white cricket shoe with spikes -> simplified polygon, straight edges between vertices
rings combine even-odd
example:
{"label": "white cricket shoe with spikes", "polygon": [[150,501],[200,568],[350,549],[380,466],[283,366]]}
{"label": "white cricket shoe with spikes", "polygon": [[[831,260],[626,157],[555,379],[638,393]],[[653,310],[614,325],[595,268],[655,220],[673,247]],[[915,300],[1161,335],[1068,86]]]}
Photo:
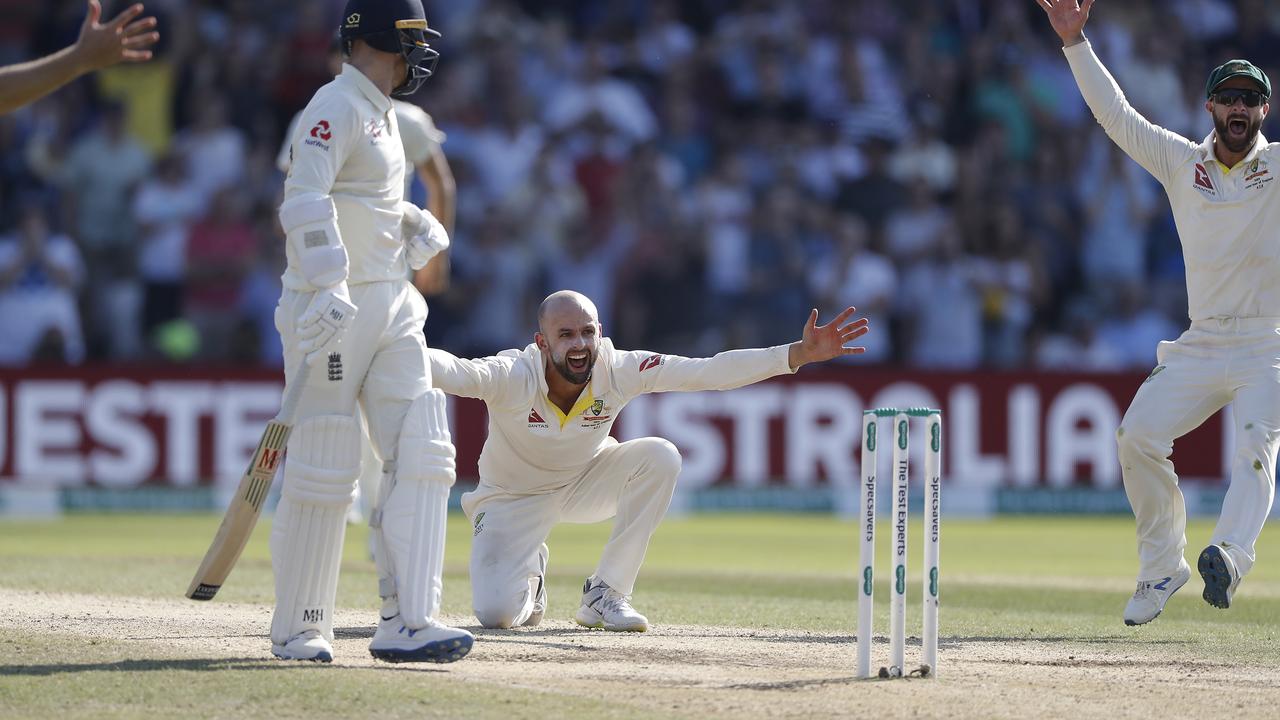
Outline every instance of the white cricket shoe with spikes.
{"label": "white cricket shoe with spikes", "polygon": [[601,580],[589,576],[584,586],[582,603],[575,616],[576,621],[582,626],[622,632],[646,632],[649,626],[647,618],[635,610],[630,603],[630,596],[620,593]]}
{"label": "white cricket shoe with spikes", "polygon": [[1189,565],[1183,560],[1173,575],[1147,580],[1139,580],[1134,594],[1126,606],[1124,613],[1124,621],[1126,625],[1133,626],[1145,624],[1160,615],[1169,598],[1189,580],[1191,573]]}
{"label": "white cricket shoe with spikes", "polygon": [[369,647],[370,653],[374,658],[388,662],[421,662],[450,663],[461,659],[467,655],[474,642],[474,636],[466,630],[450,627],[430,618],[427,626],[419,629],[408,628],[398,615],[388,618],[382,617]]}

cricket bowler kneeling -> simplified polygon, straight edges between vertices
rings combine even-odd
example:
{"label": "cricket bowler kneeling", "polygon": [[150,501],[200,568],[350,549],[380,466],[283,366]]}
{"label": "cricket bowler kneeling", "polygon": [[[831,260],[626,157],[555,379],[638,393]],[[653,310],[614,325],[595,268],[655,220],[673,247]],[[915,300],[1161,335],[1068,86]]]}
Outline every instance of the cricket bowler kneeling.
{"label": "cricket bowler kneeling", "polygon": [[432,72],[438,56],[426,41],[430,34],[420,0],[348,0],[339,30],[347,60],[336,79],[320,89],[305,109],[290,144],[292,158],[279,215],[286,236],[288,264],[275,320],[285,349],[286,385],[304,381],[284,468],[283,489],[270,534],[276,601],[271,628],[272,652],[281,659],[332,661],[333,612],[348,509],[359,475],[361,434],[354,414],[359,402],[386,473],[372,521],[382,603],[381,620],[369,646],[372,656],[389,661],[451,662],[465,656],[474,642],[470,633],[438,623],[448,494],[455,478],[454,452],[444,415],[445,395],[432,387],[423,329],[427,314],[425,300],[408,280],[410,269],[420,268],[450,240],[434,216],[402,200],[406,162],[391,96],[412,94]]}
{"label": "cricket bowler kneeling", "polygon": [[609,434],[619,412],[633,397],[650,392],[728,390],[794,371],[805,364],[863,352],[865,348],[844,346],[867,332],[866,319],[846,324],[856,310],[848,308],[827,325],[817,326],[817,310],[813,311],[798,342],[769,348],[727,351],[710,358],[688,358],[651,352],[618,350],[602,335],[596,308],[586,296],[562,290],[542,301],[533,345],[477,360],[461,359],[437,349],[429,350],[435,386],[447,393],[484,400],[489,414],[488,436],[479,459],[479,487],[463,496],[463,508],[474,528],[470,571],[475,615],[486,629],[538,625],[545,613],[549,531],[558,523],[595,523],[614,517],[614,528],[594,573],[586,579],[576,621],[583,626],[615,631],[646,632],[649,621],[629,604],[650,538],[668,509],[682,461],[674,444],[655,436],[620,443]]}
{"label": "cricket bowler kneeling", "polygon": [[1112,141],[1163,184],[1171,205],[1185,260],[1190,327],[1176,340],[1159,343],[1157,365],[1138,390],[1116,433],[1124,486],[1136,518],[1139,564],[1136,589],[1123,612],[1126,625],[1142,625],[1159,616],[1169,598],[1191,578],[1191,568],[1184,558],[1186,507],[1170,457],[1173,443],[1229,403],[1233,406],[1235,437],[1230,483],[1210,544],[1199,553],[1196,567],[1204,583],[1202,598],[1215,608],[1229,608],[1241,580],[1255,564],[1255,545],[1273,503],[1280,432],[1280,231],[1280,182],[1280,144],[1268,143],[1259,130],[1269,111],[1271,84],[1265,72],[1246,60],[1229,60],[1211,71],[1204,90],[1213,130],[1199,143],[1153,124],[1135,112],[1082,33],[1094,0],[1037,0],[1049,17],[1087,105]]}

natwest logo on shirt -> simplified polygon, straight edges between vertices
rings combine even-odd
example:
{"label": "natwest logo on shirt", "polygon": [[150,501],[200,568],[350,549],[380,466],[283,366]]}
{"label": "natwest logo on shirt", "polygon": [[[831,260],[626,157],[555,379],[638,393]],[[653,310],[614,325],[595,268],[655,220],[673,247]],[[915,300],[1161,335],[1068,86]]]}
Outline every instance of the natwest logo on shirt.
{"label": "natwest logo on shirt", "polygon": [[305,144],[319,148],[327,152],[329,149],[327,142],[331,140],[332,136],[331,127],[329,122],[325,120],[321,120],[309,131],[310,138],[305,140]]}
{"label": "natwest logo on shirt", "polygon": [[1196,187],[1211,194],[1217,194],[1209,175],[1204,165],[1200,163],[1196,163],[1194,167],[1195,175],[1193,184]]}

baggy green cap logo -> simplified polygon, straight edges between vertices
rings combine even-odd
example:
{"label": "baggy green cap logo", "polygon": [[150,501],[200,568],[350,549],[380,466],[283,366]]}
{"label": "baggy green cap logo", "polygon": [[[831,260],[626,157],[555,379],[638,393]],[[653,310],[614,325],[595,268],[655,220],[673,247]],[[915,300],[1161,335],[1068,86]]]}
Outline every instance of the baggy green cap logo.
{"label": "baggy green cap logo", "polygon": [[1206,98],[1210,97],[1220,84],[1231,78],[1238,77],[1248,78],[1258,85],[1265,98],[1269,99],[1271,92],[1271,84],[1266,74],[1258,67],[1249,61],[1242,59],[1232,59],[1215,68],[1210,75],[1206,85],[1205,92]]}
{"label": "baggy green cap logo", "polygon": [[872,595],[873,584],[872,580],[873,576],[873,572],[872,567],[868,566],[864,568],[863,574],[864,578],[863,585],[863,592],[867,597]]}

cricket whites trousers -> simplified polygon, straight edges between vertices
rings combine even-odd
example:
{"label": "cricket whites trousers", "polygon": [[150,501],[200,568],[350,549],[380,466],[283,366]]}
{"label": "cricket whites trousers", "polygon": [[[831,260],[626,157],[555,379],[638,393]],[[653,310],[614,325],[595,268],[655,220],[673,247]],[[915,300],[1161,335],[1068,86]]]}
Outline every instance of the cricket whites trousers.
{"label": "cricket whites trousers", "polygon": [[[431,389],[430,366],[426,358],[423,328],[427,313],[425,301],[408,281],[382,281],[354,285],[348,288],[358,313],[334,353],[312,366],[297,411],[284,470],[284,485],[272,526],[271,545],[277,604],[272,626],[272,640],[280,645],[304,630],[316,630],[332,642],[332,615],[345,528],[345,518],[359,473],[361,433],[356,418],[357,402],[363,408],[372,441],[381,457],[396,457],[397,444],[411,404]],[[287,387],[303,358],[297,349],[296,320],[306,309],[313,293],[284,290],[275,316],[284,347]]]}
{"label": "cricket whites trousers", "polygon": [[[462,496],[463,509],[474,527],[470,571],[475,615],[485,627],[511,627],[521,625],[532,613],[539,574],[543,574],[543,545],[553,526],[559,523],[594,523],[615,517],[613,530],[594,575],[622,594],[631,595],[651,537],[669,507],[681,465],[680,453],[665,439],[650,437],[606,445],[582,470],[565,476],[565,485],[552,492],[541,494],[515,494],[482,479],[477,489]],[[547,472],[531,468],[530,473],[541,475]]]}
{"label": "cricket whites trousers", "polygon": [[1170,456],[1174,440],[1191,431],[1228,403],[1232,403],[1235,440],[1231,463],[1230,483],[1211,543],[1224,545],[1243,578],[1255,562],[1255,544],[1269,513],[1274,495],[1277,447],[1280,442],[1280,318],[1214,318],[1196,321],[1175,341],[1161,342],[1157,350],[1157,366],[1138,390],[1116,434],[1124,487],[1136,518],[1140,580],[1172,575],[1184,557],[1186,516],[1184,501]]}

